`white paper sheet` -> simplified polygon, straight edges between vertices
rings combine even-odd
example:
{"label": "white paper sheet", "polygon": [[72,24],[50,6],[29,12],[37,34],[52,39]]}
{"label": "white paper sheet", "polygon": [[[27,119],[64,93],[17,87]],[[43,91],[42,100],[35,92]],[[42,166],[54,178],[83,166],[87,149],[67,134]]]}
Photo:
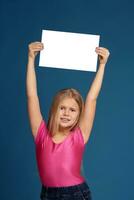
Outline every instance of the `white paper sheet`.
{"label": "white paper sheet", "polygon": [[44,67],[52,67],[56,68],[69,69],[87,71],[93,71],[95,72],[97,68],[97,57],[98,57],[95,51],[95,48],[99,46],[99,42],[100,36],[98,35],[85,34],[56,31],[48,30],[43,30],[42,33],[42,38],[41,42],[44,44],[44,48],[40,53],[39,66]]}

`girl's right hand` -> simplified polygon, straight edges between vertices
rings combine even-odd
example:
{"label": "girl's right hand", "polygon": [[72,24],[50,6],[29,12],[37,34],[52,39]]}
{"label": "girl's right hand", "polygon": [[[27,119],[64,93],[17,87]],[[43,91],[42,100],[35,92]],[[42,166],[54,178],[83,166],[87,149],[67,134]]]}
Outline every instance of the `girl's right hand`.
{"label": "girl's right hand", "polygon": [[33,58],[31,59],[35,59],[35,58],[39,51],[43,50],[44,48],[44,47],[43,43],[39,42],[33,42],[29,44],[28,47],[28,57]]}

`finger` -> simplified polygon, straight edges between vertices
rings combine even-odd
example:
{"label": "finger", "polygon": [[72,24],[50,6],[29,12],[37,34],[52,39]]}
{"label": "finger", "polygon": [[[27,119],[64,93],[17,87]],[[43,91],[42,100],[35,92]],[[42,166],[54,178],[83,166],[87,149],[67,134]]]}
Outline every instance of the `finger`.
{"label": "finger", "polygon": [[109,49],[102,47],[101,47],[95,47],[98,49],[104,50],[102,49],[107,50]]}
{"label": "finger", "polygon": [[37,48],[38,49],[43,49],[45,47],[41,45],[35,45],[35,44],[28,47],[32,50],[33,48],[33,50]]}
{"label": "finger", "polygon": [[29,49],[34,52],[37,51],[41,51],[43,49],[41,48],[31,48],[33,49]]}
{"label": "finger", "polygon": [[105,55],[105,56],[109,55],[109,52],[103,49],[96,49],[96,53],[99,54],[101,53]]}
{"label": "finger", "polygon": [[36,44],[43,44],[41,42],[35,41],[37,42],[33,42]]}
{"label": "finger", "polygon": [[100,50],[104,51],[108,53],[110,53],[108,49],[103,47],[96,47],[96,50]]}
{"label": "finger", "polygon": [[98,55],[104,58],[107,57],[106,55],[102,53],[98,53]]}
{"label": "finger", "polygon": [[98,54],[100,58],[100,59],[105,60],[107,60],[109,56],[102,53]]}
{"label": "finger", "polygon": [[36,47],[43,47],[44,45],[40,43],[41,44],[34,44],[31,46]]}
{"label": "finger", "polygon": [[42,46],[35,46],[32,48],[36,49],[34,48],[39,49],[44,49],[44,47]]}
{"label": "finger", "polygon": [[35,48],[32,50],[37,51],[39,51],[43,49],[41,48]]}
{"label": "finger", "polygon": [[101,54],[106,54],[106,52],[102,50],[98,49],[96,49],[96,53],[98,54],[103,53]]}
{"label": "finger", "polygon": [[28,46],[35,47],[44,47],[43,43],[37,42],[33,42],[35,43],[32,43]]}
{"label": "finger", "polygon": [[97,49],[95,50],[97,54],[103,54],[105,57],[108,53],[104,50],[100,49]]}
{"label": "finger", "polygon": [[33,42],[29,44],[31,46],[36,45],[41,43],[39,42]]}

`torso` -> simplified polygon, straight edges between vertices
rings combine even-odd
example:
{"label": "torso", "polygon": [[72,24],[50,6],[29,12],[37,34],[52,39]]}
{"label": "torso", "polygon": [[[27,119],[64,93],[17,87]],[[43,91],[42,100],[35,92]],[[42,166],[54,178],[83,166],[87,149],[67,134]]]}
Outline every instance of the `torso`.
{"label": "torso", "polygon": [[[68,136],[69,134],[70,136],[70,132],[67,134],[62,136],[61,134],[59,135],[60,134],[55,134],[52,138],[52,140],[53,142],[58,144],[59,143],[63,142]],[[82,131],[82,133],[84,141],[85,144],[88,140],[88,138],[86,138],[86,137],[83,133]]]}
{"label": "torso", "polygon": [[61,143],[62,142],[67,138],[70,133],[69,134],[64,136],[59,136],[58,134],[54,134],[56,135],[52,137],[53,142],[57,143]]}
{"label": "torso", "polygon": [[81,130],[78,128],[69,133],[69,135],[62,134],[56,133],[56,135],[52,137],[48,130],[44,121],[43,120],[40,126],[36,140],[36,155],[39,172],[40,177],[43,184],[49,187],[59,187],[75,185],[82,183],[84,180],[84,178],[80,172],[81,172],[81,165],[85,146],[84,143],[82,136]]}

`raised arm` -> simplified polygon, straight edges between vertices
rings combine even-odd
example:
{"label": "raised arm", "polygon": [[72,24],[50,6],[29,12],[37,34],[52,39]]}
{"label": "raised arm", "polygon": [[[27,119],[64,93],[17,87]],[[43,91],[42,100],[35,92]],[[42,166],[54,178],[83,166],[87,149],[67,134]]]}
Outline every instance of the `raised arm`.
{"label": "raised arm", "polygon": [[97,47],[96,50],[96,52],[99,56],[99,67],[97,73],[89,90],[86,98],[85,103],[84,110],[82,118],[81,116],[80,124],[79,124],[82,131],[84,137],[85,143],[87,142],[91,133],[92,128],[95,115],[97,99],[98,96],[101,88],[104,75],[105,67],[108,58],[110,54],[107,48]]}
{"label": "raised arm", "polygon": [[26,86],[27,102],[28,112],[30,123],[31,128],[34,139],[36,136],[37,130],[40,124],[42,119],[42,115],[40,109],[39,101],[37,91],[36,79],[35,66],[35,58],[39,51],[43,49],[43,44],[39,42],[35,42],[30,44],[29,43],[28,50],[28,60],[27,67],[26,82]]}

